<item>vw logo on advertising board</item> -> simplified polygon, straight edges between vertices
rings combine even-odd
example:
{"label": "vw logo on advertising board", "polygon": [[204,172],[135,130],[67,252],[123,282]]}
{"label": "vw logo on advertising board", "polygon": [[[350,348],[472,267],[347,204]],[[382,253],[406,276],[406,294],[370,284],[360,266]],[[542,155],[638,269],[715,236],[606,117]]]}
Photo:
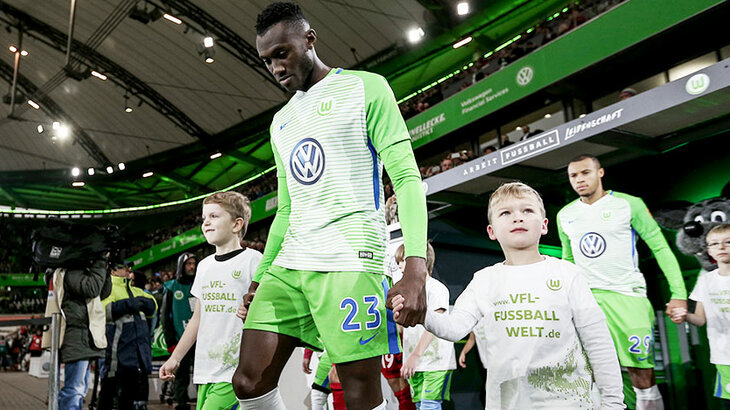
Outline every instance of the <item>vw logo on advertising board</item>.
{"label": "vw logo on advertising board", "polygon": [[590,232],[583,235],[579,242],[581,253],[588,258],[595,258],[601,255],[605,252],[606,248],[606,242],[604,238],[599,234],[594,232]]}
{"label": "vw logo on advertising board", "polygon": [[317,182],[323,174],[325,165],[325,156],[322,147],[318,141],[312,138],[306,138],[297,143],[291,153],[290,162],[290,168],[292,175],[296,181],[304,185],[311,185]]}

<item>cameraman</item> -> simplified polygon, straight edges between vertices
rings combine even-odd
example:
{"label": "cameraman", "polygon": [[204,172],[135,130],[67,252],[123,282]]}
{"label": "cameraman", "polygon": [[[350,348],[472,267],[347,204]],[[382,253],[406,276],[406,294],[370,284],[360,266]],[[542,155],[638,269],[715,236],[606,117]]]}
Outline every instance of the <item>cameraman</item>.
{"label": "cameraman", "polygon": [[62,310],[65,324],[62,320],[61,343],[59,353],[60,362],[65,364],[64,386],[59,393],[59,410],[82,410],[83,400],[88,390],[89,365],[91,359],[103,357],[107,342],[104,332],[105,314],[100,299],[111,293],[111,281],[107,271],[107,262],[104,258],[93,262],[90,267],[83,269],[56,269],[50,278],[57,302]]}
{"label": "cameraman", "polygon": [[99,409],[112,409],[115,396],[117,397],[119,410],[146,409],[148,390],[147,379],[152,367],[151,333],[146,319],[152,317],[157,309],[156,301],[152,295],[137,287],[131,286],[131,263],[125,264],[120,262],[111,264],[112,291],[110,295],[102,301],[106,310],[106,332],[108,340],[112,340],[107,349],[99,402]]}

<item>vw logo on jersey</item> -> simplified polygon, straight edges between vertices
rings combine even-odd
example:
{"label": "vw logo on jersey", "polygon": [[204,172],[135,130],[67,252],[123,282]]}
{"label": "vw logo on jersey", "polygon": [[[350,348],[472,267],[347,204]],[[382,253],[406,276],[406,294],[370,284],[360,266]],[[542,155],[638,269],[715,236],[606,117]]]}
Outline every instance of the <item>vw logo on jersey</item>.
{"label": "vw logo on jersey", "polygon": [[318,141],[312,138],[306,138],[297,143],[291,153],[290,162],[290,168],[292,175],[296,181],[304,185],[311,185],[317,182],[323,174],[325,165],[325,156],[322,147]]}
{"label": "vw logo on jersey", "polygon": [[580,249],[583,255],[589,258],[595,258],[601,255],[605,252],[606,248],[606,241],[600,234],[593,232],[585,233],[580,240]]}

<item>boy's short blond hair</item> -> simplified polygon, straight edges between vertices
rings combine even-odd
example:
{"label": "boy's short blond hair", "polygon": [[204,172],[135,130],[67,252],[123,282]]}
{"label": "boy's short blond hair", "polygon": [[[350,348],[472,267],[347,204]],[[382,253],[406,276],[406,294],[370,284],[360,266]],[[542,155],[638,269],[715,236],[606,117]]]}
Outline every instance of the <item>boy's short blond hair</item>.
{"label": "boy's short blond hair", "polygon": [[225,192],[217,192],[205,198],[202,205],[211,204],[217,204],[230,214],[234,220],[238,218],[242,218],[244,222],[244,226],[239,233],[239,238],[241,238],[245,235],[252,213],[249,199],[241,193],[233,191],[229,191]]}
{"label": "boy's short blond hair", "polygon": [[543,201],[539,193],[534,189],[528,185],[520,182],[510,182],[503,184],[491,194],[488,203],[488,220],[491,224],[492,216],[492,212],[497,203],[509,198],[515,198],[520,199],[527,198],[531,198],[535,199],[539,206],[543,218],[546,217],[546,213]]}
{"label": "boy's short blond hair", "polygon": [[[429,275],[431,275],[434,267],[435,261],[435,253],[434,249],[430,243],[427,243],[426,265],[427,269]],[[403,243],[397,249],[394,255],[395,259],[399,263],[404,260],[405,256],[405,252]]]}
{"label": "boy's short blond hair", "polygon": [[717,234],[730,233],[730,224],[724,223],[726,224],[720,224],[715,226],[708,231],[707,236],[711,234]]}

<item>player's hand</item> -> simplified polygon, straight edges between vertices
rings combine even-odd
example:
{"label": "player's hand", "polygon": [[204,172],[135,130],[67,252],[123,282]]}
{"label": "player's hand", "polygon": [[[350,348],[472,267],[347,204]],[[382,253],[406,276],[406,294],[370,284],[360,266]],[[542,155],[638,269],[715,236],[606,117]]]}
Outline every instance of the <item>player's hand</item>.
{"label": "player's hand", "polygon": [[311,359],[311,357],[304,357],[302,363],[302,368],[304,373],[306,374],[310,374],[313,372],[312,371],[310,367]]}
{"label": "player's hand", "polygon": [[246,318],[248,309],[246,308],[244,303],[240,303],[238,307],[236,312],[236,316],[242,320],[244,323]]}
{"label": "player's hand", "polygon": [[458,362],[460,367],[465,368],[467,367],[466,362],[466,356],[465,352],[462,351],[459,357]]}
{"label": "player's hand", "polygon": [[424,322],[426,311],[426,297],[425,284],[428,276],[427,272],[425,259],[418,257],[407,257],[406,264],[403,274],[403,278],[388,291],[386,307],[393,310],[393,299],[400,294],[403,298],[402,307],[399,311],[399,315],[394,317],[398,323],[405,327],[411,327]]}
{"label": "player's hand", "polygon": [[[404,306],[405,298],[401,295],[397,295],[391,300],[392,306],[392,310],[394,314],[394,320],[398,320],[400,316],[400,313]],[[399,324],[397,324],[398,329],[401,334],[404,328]]]}
{"label": "player's hand", "polygon": [[[673,309],[677,308],[681,308],[685,310],[687,310],[687,301],[683,299],[670,299],[670,300],[666,305],[666,309],[665,313],[671,318]],[[680,322],[674,322],[677,323],[682,323]]]}
{"label": "player's hand", "polygon": [[175,380],[175,373],[179,367],[180,363],[179,361],[171,357],[160,367],[159,372],[159,376],[160,380],[165,381]]}
{"label": "player's hand", "polygon": [[420,356],[415,354],[411,354],[406,361],[402,364],[401,371],[401,376],[406,380],[415,375],[415,368],[417,367]]}
{"label": "player's hand", "polygon": [[244,295],[242,303],[237,310],[237,316],[244,321],[247,315],[248,308],[252,302],[259,284],[259,282],[252,281],[249,288],[248,292]]}
{"label": "player's hand", "polygon": [[[673,308],[669,314],[671,321],[676,324],[679,324],[685,321],[688,312],[686,308]],[[669,305],[668,303],[667,306]]]}

